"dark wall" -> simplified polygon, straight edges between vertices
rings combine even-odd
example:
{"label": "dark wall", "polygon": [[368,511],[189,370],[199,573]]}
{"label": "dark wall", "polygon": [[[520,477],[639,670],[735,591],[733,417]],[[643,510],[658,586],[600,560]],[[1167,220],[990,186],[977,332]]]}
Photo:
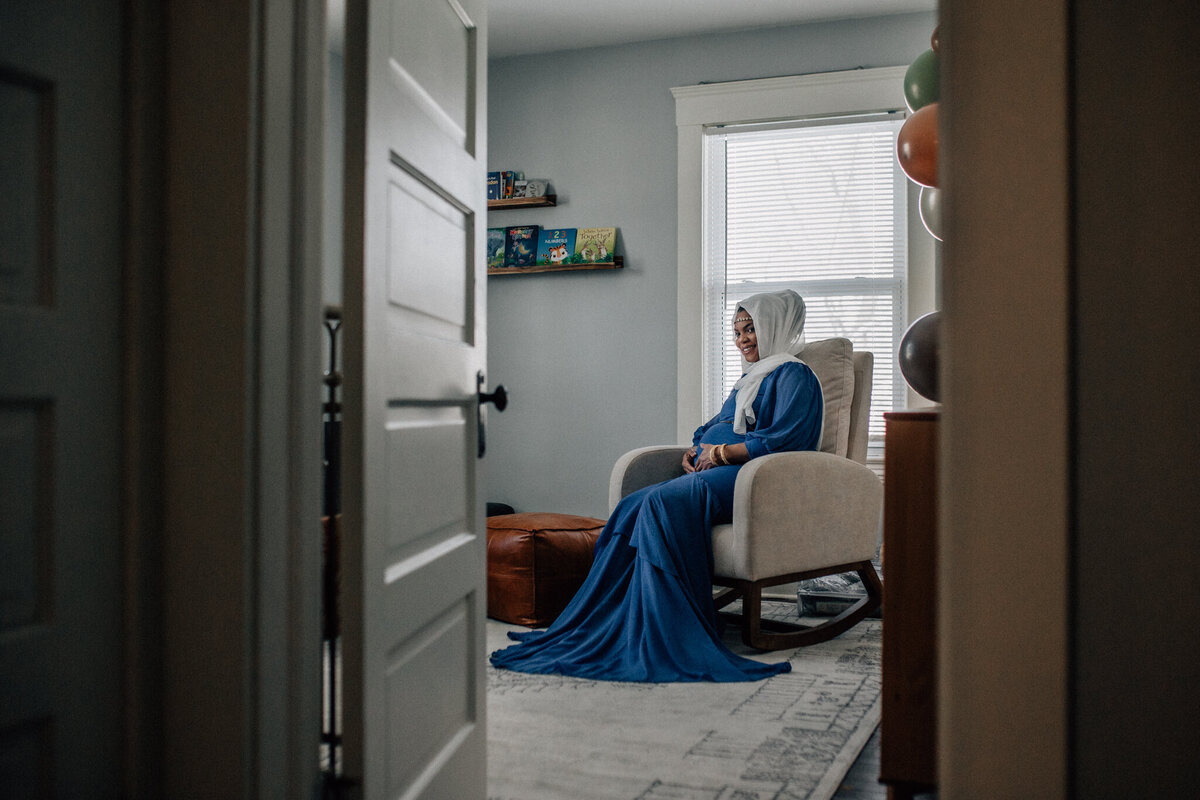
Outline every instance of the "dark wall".
{"label": "dark wall", "polygon": [[1200,785],[1200,718],[1193,688],[1200,682],[1200,434],[1195,412],[1200,395],[1200,362],[1196,336],[1200,323],[1200,110],[1200,5],[1161,0],[1135,4],[1074,3],[1074,236],[1075,456],[1073,773],[1076,798],[1191,797]]}

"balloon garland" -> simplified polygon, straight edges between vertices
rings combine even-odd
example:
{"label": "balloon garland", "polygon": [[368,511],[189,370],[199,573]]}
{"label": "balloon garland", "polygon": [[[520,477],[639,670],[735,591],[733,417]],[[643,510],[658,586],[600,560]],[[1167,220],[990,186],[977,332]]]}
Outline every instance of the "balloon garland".
{"label": "balloon garland", "polygon": [[[939,29],[935,28],[931,38],[931,47],[916,58],[906,72],[904,80],[904,95],[910,114],[902,126],[897,138],[897,158],[901,168],[909,179],[921,186],[919,208],[922,221],[928,232],[938,240],[942,240],[942,203],[938,179],[938,110],[940,95]],[[908,328],[901,341],[897,356],[900,372],[912,389],[933,402],[940,402],[940,387],[938,377],[940,311],[934,311],[919,318]]]}
{"label": "balloon garland", "polygon": [[942,229],[942,206],[940,190],[935,187],[926,186],[921,188],[919,206],[920,216],[928,232],[939,241],[943,240]]}
{"label": "balloon garland", "polygon": [[904,95],[910,114],[901,128],[897,140],[897,156],[900,167],[908,178],[921,187],[921,218],[930,234],[941,241],[941,204],[938,183],[938,110],[940,98],[940,31],[936,27],[931,37],[931,48],[920,54],[907,69],[904,80]]}
{"label": "balloon garland", "polygon": [[898,365],[902,375],[911,388],[924,397],[935,402],[940,402],[939,372],[938,368],[940,357],[940,311],[934,311],[924,315],[913,322],[902,337],[897,354]]}

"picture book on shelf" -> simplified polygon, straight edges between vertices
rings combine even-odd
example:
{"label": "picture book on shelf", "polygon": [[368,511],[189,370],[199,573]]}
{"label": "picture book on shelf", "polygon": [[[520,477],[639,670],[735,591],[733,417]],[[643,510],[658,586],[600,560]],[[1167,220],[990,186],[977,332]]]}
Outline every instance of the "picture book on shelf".
{"label": "picture book on shelf", "polygon": [[500,172],[487,172],[487,199],[492,200],[501,199],[501,183]]}
{"label": "picture book on shelf", "polygon": [[581,228],[577,230],[574,253],[578,258],[578,263],[613,263],[615,246],[616,230],[615,226],[605,228]]}
{"label": "picture book on shelf", "polygon": [[511,171],[500,171],[500,199],[510,199],[514,197],[514,187],[516,179],[524,177],[522,173]]}
{"label": "picture book on shelf", "polygon": [[492,268],[503,267],[505,263],[506,228],[487,228],[487,235],[486,258],[487,267]]}
{"label": "picture book on shelf", "polygon": [[505,266],[512,267],[534,266],[540,227],[536,225],[528,226],[514,226],[506,228]]}
{"label": "picture book on shelf", "polygon": [[539,233],[536,260],[536,264],[540,266],[555,266],[571,263],[574,253],[576,234],[576,228],[567,229],[544,229]]}

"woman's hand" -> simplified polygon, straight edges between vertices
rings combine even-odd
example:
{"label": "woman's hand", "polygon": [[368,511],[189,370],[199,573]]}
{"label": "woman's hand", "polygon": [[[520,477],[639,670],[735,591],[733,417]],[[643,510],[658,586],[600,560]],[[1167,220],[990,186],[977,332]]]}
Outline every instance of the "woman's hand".
{"label": "woman's hand", "polygon": [[705,446],[702,450],[699,456],[694,462],[694,471],[701,471],[713,468],[717,466],[712,460],[713,446]]}
{"label": "woman's hand", "polygon": [[702,448],[700,454],[696,456],[694,447],[685,453],[684,462],[684,468],[686,472],[701,471],[718,467],[743,464],[750,460],[748,451],[745,445],[740,443],[735,444],[707,445]]}

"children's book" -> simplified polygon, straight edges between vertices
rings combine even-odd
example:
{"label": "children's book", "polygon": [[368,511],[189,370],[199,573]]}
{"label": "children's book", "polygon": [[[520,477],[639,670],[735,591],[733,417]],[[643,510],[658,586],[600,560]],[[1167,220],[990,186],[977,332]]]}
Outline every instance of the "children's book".
{"label": "children's book", "polygon": [[505,262],[506,228],[487,228],[487,235],[486,260],[488,268],[504,267]]}
{"label": "children's book", "polygon": [[515,181],[518,177],[518,173],[511,171],[502,171],[500,174],[500,195],[501,199],[512,199],[513,195]]}
{"label": "children's book", "polygon": [[505,266],[512,267],[525,267],[534,265],[539,231],[539,226],[533,225],[531,226],[515,226],[506,228]]}
{"label": "children's book", "polygon": [[578,258],[578,263],[613,263],[615,246],[616,230],[615,226],[606,228],[579,228],[577,232],[574,253]]}
{"label": "children's book", "polygon": [[576,229],[543,229],[539,234],[536,260],[536,264],[540,266],[556,266],[571,263],[574,253]]}
{"label": "children's book", "polygon": [[501,199],[501,187],[500,172],[487,172],[487,200]]}

